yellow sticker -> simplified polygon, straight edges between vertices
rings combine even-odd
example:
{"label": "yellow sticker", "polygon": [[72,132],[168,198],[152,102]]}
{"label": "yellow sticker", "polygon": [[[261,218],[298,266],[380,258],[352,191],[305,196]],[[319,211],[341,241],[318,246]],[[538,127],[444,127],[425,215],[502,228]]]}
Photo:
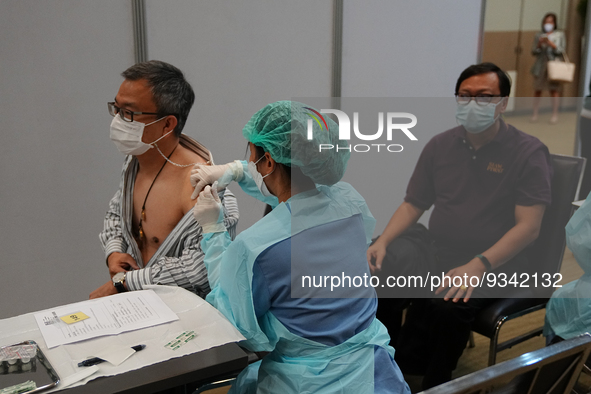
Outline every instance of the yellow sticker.
{"label": "yellow sticker", "polygon": [[88,316],[82,312],[78,312],[67,315],[61,317],[61,318],[64,322],[68,324],[72,324],[89,318],[89,316]]}

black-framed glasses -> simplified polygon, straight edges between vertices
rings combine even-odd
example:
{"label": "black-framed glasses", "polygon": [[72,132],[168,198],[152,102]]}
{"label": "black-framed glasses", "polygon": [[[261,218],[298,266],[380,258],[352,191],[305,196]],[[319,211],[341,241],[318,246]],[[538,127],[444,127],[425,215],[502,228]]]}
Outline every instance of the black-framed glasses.
{"label": "black-framed glasses", "polygon": [[114,117],[114,116],[119,115],[124,121],[129,122],[134,122],[134,115],[159,115],[158,113],[142,112],[136,112],[121,108],[116,105],[115,102],[108,102],[108,110],[110,115]]}
{"label": "black-framed glasses", "polygon": [[481,106],[485,106],[493,102],[494,98],[502,97],[499,95],[485,95],[471,96],[467,94],[459,94],[455,95],[457,103],[463,105],[467,105],[473,98],[477,104]]}

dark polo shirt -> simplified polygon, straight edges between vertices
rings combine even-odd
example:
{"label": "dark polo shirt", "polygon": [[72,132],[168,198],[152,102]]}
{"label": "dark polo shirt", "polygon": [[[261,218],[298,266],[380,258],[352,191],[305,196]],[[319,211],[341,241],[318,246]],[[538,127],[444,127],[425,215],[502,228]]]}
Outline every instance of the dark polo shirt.
{"label": "dark polo shirt", "polygon": [[408,186],[405,200],[419,208],[427,210],[434,205],[429,224],[429,229],[438,245],[481,253],[490,247],[515,225],[515,206],[549,205],[551,201],[551,187],[552,168],[548,149],[541,141],[501,121],[500,130],[492,141],[475,152],[465,136],[466,132],[462,125],[437,135],[430,140],[422,152]]}

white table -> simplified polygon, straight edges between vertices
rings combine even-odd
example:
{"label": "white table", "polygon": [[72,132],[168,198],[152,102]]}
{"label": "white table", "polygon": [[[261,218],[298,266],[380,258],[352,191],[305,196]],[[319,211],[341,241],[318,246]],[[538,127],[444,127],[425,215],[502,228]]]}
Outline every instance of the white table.
{"label": "white table", "polygon": [[[77,362],[90,356],[97,348],[120,344],[126,346],[145,343],[146,349],[136,353],[120,365],[116,367],[108,363],[99,364],[99,371],[89,378],[70,387],[67,393],[113,393],[118,392],[135,393],[149,393],[199,380],[204,380],[244,368],[247,364],[247,355],[234,343],[243,339],[239,332],[216,309],[194,294],[178,287],[155,286],[151,287],[179,317],[177,321],[113,336],[106,336],[48,349],[39,330],[32,313],[6,319],[0,320],[0,347],[28,340],[36,341],[62,379],[81,370],[77,366]],[[192,329],[197,332],[198,336],[176,351],[163,348],[167,341],[173,334]],[[74,388],[94,379],[107,376],[80,387]],[[63,389],[59,386],[50,392]]]}

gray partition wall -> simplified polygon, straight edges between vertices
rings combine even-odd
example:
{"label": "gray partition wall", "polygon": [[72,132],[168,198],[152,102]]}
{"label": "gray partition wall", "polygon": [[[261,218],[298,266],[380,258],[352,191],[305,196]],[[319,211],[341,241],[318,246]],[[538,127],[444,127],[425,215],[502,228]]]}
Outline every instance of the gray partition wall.
{"label": "gray partition wall", "polygon": [[[342,97],[449,98],[453,99],[455,85],[461,71],[470,65],[476,63],[479,56],[481,24],[481,1],[469,0],[442,1],[436,0],[407,1],[375,0],[357,1],[344,0],[342,76]],[[448,103],[444,100],[426,99],[423,108],[433,108],[432,116],[440,117],[439,127],[430,127],[432,117],[426,122],[420,116],[416,127],[417,141],[405,141],[403,152],[388,155],[388,159],[378,156],[381,160],[367,164],[367,155],[352,153],[345,179],[361,191],[377,221],[375,235],[380,235],[395,210],[403,201],[407,185],[421,150],[431,137],[457,125],[455,119],[455,103]],[[399,107],[391,108],[381,108],[382,111],[405,112],[400,100],[393,100]],[[419,108],[418,100],[409,100],[408,107]],[[422,217],[421,222],[427,223],[429,212]],[[444,108],[450,108],[447,112],[440,112]]]}
{"label": "gray partition wall", "polygon": [[[1,0],[0,5],[0,114],[3,142],[0,146],[0,202],[2,234],[0,241],[0,318],[85,299],[91,291],[109,279],[98,237],[108,202],[118,187],[122,157],[107,136],[110,122],[105,103],[113,99],[121,81],[120,72],[134,63],[132,0],[52,0]],[[198,96],[185,131],[211,148],[218,163],[244,158],[246,146],[241,130],[252,114],[269,102],[297,97],[329,97],[333,89],[334,66],[342,58],[342,96],[390,97],[451,96],[455,79],[463,67],[477,60],[480,2],[469,0],[442,2],[437,0],[411,1],[343,1],[343,20],[335,19],[335,6],[340,0],[304,1],[251,0],[247,2],[191,0],[144,0],[147,58],[164,60],[184,69]],[[368,201],[381,230],[395,207],[401,202],[403,186],[398,186],[393,193],[369,193]],[[262,215],[263,205],[235,189],[242,215],[240,231],[251,225]],[[393,184],[405,186],[410,170],[393,164],[388,179],[365,178],[364,191]],[[342,22],[342,50],[333,55],[335,21]]]}
{"label": "gray partition wall", "polygon": [[[185,71],[196,92],[196,101],[184,131],[206,145],[213,153],[216,164],[245,158],[246,143],[241,130],[251,116],[267,104],[279,100],[289,100],[293,97],[329,97],[331,93],[333,2],[309,0],[297,1],[252,0],[246,2],[222,1],[215,2],[184,0],[174,2],[173,8],[168,1],[146,0],[146,17],[148,57],[169,61]],[[239,231],[248,227],[262,217],[265,205],[244,194],[236,185],[230,187],[238,197],[240,213]]]}
{"label": "gray partition wall", "polygon": [[[342,62],[341,85],[342,97],[452,97],[456,79],[464,68],[478,60],[481,24],[481,2],[470,0],[447,2],[428,0],[417,2],[397,0],[342,1],[342,11],[334,7],[339,1],[296,1],[253,0],[246,2],[197,2],[189,0],[175,1],[173,8],[166,1],[146,0],[146,16],[148,57],[154,59],[167,59],[185,70],[197,93],[196,103],[184,132],[202,141],[213,151],[217,163],[244,157],[246,145],[240,131],[249,117],[266,104],[278,100],[302,97],[330,97],[332,77]],[[397,167],[380,193],[363,193],[377,219],[376,236],[383,230],[391,213],[402,200],[413,166]],[[260,218],[264,206],[235,188],[241,211],[240,231]],[[358,156],[353,155],[346,180],[365,190],[375,190],[368,177],[358,177],[354,167]],[[441,129],[424,134],[416,145],[420,148]],[[342,48],[334,32],[334,24],[342,23]],[[442,125],[456,126],[453,111],[448,120],[442,120]],[[333,58],[333,48],[339,52]]]}
{"label": "gray partition wall", "polygon": [[477,0],[459,0],[449,1],[427,0],[418,1],[390,0],[368,0],[362,1],[344,0],[342,97],[452,97],[457,77],[464,68],[477,62],[480,48],[481,21],[480,17],[482,2]]}
{"label": "gray partition wall", "polygon": [[109,139],[109,125],[111,121],[106,103],[114,98],[120,83],[119,73],[134,63],[131,9],[131,2],[115,0],[62,0],[48,1],[26,0],[1,0],[0,5],[0,120],[2,141],[0,145],[0,210],[1,214],[0,259],[0,318],[85,299],[92,290],[109,279],[98,237],[109,200],[117,190],[123,157]]}

